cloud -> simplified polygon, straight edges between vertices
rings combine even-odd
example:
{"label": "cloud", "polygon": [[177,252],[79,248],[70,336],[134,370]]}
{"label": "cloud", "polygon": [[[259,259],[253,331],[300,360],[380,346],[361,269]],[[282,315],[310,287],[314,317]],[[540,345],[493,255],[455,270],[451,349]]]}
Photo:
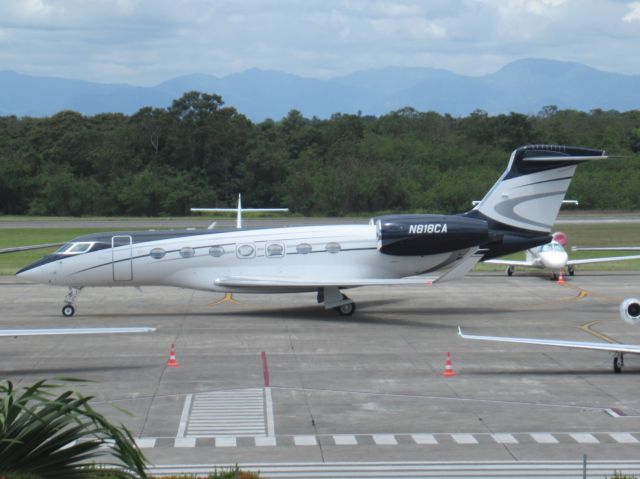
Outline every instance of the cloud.
{"label": "cloud", "polygon": [[630,11],[623,17],[623,21],[630,23],[631,22],[636,21],[640,21],[640,2],[634,2],[629,5],[629,9]]}
{"label": "cloud", "polygon": [[610,0],[246,0],[239,2],[232,0],[3,0],[0,4],[0,66],[26,73],[43,74],[101,81],[152,84],[177,76],[197,72],[224,75],[252,67],[279,70],[311,77],[330,77],[358,70],[394,66],[424,66],[451,69],[459,73],[476,74],[490,73],[512,60],[527,57],[542,57],[583,62],[595,67],[640,74],[640,57],[635,53],[640,37],[635,21],[640,20],[640,2]]}

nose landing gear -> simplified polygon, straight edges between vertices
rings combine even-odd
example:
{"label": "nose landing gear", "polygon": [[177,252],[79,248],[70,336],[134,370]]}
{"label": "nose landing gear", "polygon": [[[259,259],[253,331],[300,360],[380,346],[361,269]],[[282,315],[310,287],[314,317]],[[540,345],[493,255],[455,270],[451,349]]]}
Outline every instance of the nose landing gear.
{"label": "nose landing gear", "polygon": [[62,309],[62,315],[65,317],[72,317],[75,313],[75,305],[76,299],[79,293],[82,288],[77,288],[69,287],[69,291],[65,297],[64,302],[65,304]]}

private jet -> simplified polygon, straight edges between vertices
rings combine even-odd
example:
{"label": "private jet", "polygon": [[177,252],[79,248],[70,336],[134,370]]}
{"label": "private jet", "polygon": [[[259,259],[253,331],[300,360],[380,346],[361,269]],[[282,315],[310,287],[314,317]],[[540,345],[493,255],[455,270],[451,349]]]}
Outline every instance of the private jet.
{"label": "private jet", "polygon": [[[572,341],[548,339],[525,338],[519,337],[485,336],[464,334],[459,326],[458,329],[458,335],[465,339],[479,340],[528,344],[576,349],[581,349],[605,351],[612,353],[613,357],[613,371],[619,374],[624,366],[624,354],[640,354],[640,345],[612,343]],[[620,317],[626,322],[634,326],[640,324],[640,300],[634,298],[630,298],[623,301],[620,305],[619,309]]]}
{"label": "private jet", "polygon": [[575,171],[579,163],[607,160],[606,152],[596,149],[555,145],[528,145],[513,150],[506,170],[477,206],[465,213],[453,215],[418,214],[376,216],[367,224],[216,230],[122,232],[89,234],[70,241],[53,253],[19,270],[17,276],[36,282],[70,287],[61,313],[65,316],[74,316],[77,293],[84,287],[111,286],[171,286],[223,293],[277,293],[316,292],[318,302],[342,315],[354,314],[356,303],[341,291],[362,286],[429,284],[461,278],[480,260],[486,260],[545,244],[551,241],[550,231]]}
{"label": "private jet", "polygon": [[[566,270],[571,277],[575,274],[575,266],[579,265],[609,262],[636,260],[640,259],[640,255],[634,255],[607,257],[580,259],[570,260],[565,249],[568,239],[566,234],[561,232],[557,232],[552,235],[553,240],[548,243],[525,250],[526,259],[524,261],[505,259],[491,259],[484,262],[492,264],[506,265],[506,275],[512,276],[516,267],[547,269],[551,271],[551,278],[554,280],[558,279],[558,275]],[[580,250],[587,250],[585,247]]]}

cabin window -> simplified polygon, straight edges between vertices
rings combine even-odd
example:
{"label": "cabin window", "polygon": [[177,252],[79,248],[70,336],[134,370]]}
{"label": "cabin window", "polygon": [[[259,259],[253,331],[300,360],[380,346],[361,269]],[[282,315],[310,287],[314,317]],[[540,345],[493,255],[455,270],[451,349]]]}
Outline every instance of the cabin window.
{"label": "cabin window", "polygon": [[312,251],[312,247],[310,244],[306,243],[301,243],[296,246],[296,249],[299,254],[307,254],[311,252]]}
{"label": "cabin window", "polygon": [[209,254],[213,257],[220,257],[225,254],[224,253],[224,249],[222,246],[216,245],[209,248]]}
{"label": "cabin window", "polygon": [[339,243],[335,242],[330,242],[326,244],[325,248],[327,252],[334,254],[338,253],[341,249],[341,247]]}
{"label": "cabin window", "polygon": [[255,249],[253,245],[246,244],[242,244],[237,247],[237,253],[238,257],[243,258],[251,258],[255,256]]}
{"label": "cabin window", "polygon": [[151,250],[149,254],[152,258],[157,259],[161,259],[165,256],[166,252],[163,248],[155,248]]}
{"label": "cabin window", "polygon": [[190,247],[183,247],[179,252],[180,256],[184,258],[190,258],[194,256],[195,252],[194,248]]}
{"label": "cabin window", "polygon": [[284,248],[282,244],[278,243],[272,243],[268,245],[267,246],[265,250],[265,255],[270,258],[276,258],[283,257],[284,255]]}

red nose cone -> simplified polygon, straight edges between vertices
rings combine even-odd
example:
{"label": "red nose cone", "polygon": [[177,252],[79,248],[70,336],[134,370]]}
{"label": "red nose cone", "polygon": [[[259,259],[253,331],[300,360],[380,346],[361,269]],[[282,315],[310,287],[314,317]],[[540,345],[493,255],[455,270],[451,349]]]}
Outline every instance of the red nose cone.
{"label": "red nose cone", "polygon": [[563,232],[554,232],[552,236],[554,240],[560,244],[564,247],[566,247],[568,242],[568,236]]}

